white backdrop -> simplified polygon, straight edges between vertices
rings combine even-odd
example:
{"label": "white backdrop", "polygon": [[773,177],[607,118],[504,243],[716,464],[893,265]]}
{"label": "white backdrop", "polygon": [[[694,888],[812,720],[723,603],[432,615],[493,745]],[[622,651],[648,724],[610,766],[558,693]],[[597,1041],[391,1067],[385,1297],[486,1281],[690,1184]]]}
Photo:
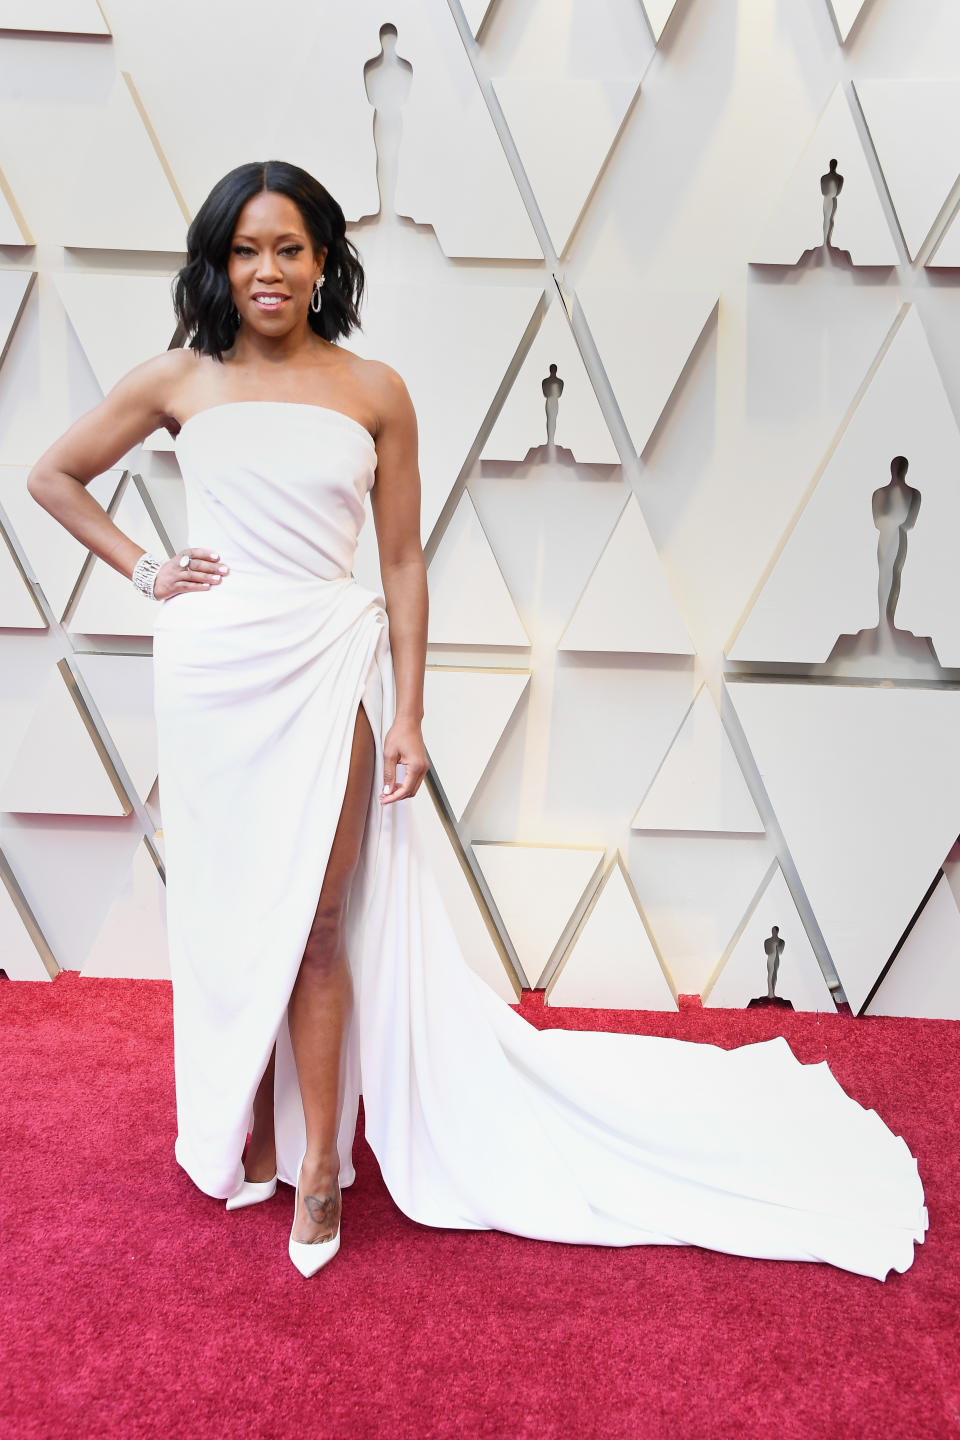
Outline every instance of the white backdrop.
{"label": "white backdrop", "polygon": [[[548,1003],[671,1007],[682,992],[731,1006],[765,993],[772,926],[785,942],[777,989],[800,1009],[830,1009],[838,997],[875,1012],[960,1016],[960,880],[952,852],[960,827],[959,716],[960,336],[960,11],[945,0],[500,0],[292,1],[283,11],[284,64],[267,64],[261,13],[224,1],[0,0],[0,634],[0,966],[10,977],[44,979],[62,966],[93,975],[165,975],[161,806],[151,714],[151,602],[66,535],[25,492],[26,473],[38,454],[133,365],[172,343],[171,287],[190,217],[224,171],[250,159],[285,158],[312,170],[342,203],[368,275],[363,331],[345,343],[396,366],[418,407],[431,618],[424,729],[434,780],[415,799],[460,937],[475,966],[510,998],[522,983],[547,987]],[[169,437],[159,431],[91,487],[125,532],[155,551],[185,544],[183,496]],[[821,178],[834,158],[843,179],[827,247]],[[355,570],[364,585],[379,585],[373,521],[367,521]],[[902,571],[893,624],[880,616],[878,545],[887,574]],[[889,488],[892,461],[903,456],[905,480]],[[547,406],[552,365],[563,391]]]}

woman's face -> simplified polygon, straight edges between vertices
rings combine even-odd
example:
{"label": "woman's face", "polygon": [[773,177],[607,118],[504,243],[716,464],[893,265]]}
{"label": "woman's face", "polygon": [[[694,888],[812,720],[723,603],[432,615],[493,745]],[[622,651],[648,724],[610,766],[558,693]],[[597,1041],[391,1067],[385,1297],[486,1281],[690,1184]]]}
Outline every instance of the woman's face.
{"label": "woman's face", "polygon": [[[299,208],[288,196],[273,191],[262,191],[251,197],[241,209],[231,241],[227,271],[233,299],[244,324],[270,336],[280,336],[305,325],[315,279],[322,273],[327,251],[325,246],[314,256],[310,239]],[[257,300],[258,295],[282,296],[281,300]]]}

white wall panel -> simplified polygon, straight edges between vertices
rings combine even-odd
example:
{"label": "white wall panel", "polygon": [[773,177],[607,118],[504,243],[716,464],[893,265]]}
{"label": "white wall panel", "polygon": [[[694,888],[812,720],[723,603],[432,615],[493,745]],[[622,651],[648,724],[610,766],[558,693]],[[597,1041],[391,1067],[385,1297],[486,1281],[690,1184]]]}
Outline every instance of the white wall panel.
{"label": "white wall panel", "polygon": [[[27,487],[28,466],[0,466],[0,506],[8,518],[9,533],[19,552],[26,574],[38,584],[56,616],[61,619],[80,574],[89,550],[32,497]],[[87,490],[105,510],[110,508],[124,472],[112,470],[94,477]]]}
{"label": "white wall panel", "polygon": [[469,492],[464,491],[444,532],[428,569],[428,585],[431,605],[428,621],[428,641],[433,644],[443,644],[529,647],[530,638],[520,619],[505,580],[479,520]]}
{"label": "white wall panel", "polygon": [[[140,593],[123,574],[98,556],[94,556],[78,598],[65,621],[71,631],[90,634],[141,636],[152,634],[157,614],[157,603]],[[153,555],[166,559],[168,552],[138,489],[129,478],[113,517],[115,522],[125,535]]]}
{"label": "white wall panel", "polygon": [[631,823],[633,829],[674,831],[763,833],[764,827],[708,688],[704,684],[699,691]]}
{"label": "white wall panel", "polygon": [[558,295],[551,302],[539,330],[524,359],[482,451],[483,459],[524,460],[532,448],[548,444],[546,401],[543,384],[551,379],[551,364],[564,385],[557,401],[554,444],[569,450],[579,463],[619,464],[620,457],[606,423]]}
{"label": "white wall panel", "polygon": [[417,411],[420,438],[421,532],[424,542],[430,535],[484,419],[541,292],[534,287],[462,284],[448,274],[434,283],[380,284],[374,279],[364,319],[364,333],[351,336],[351,348],[392,365],[402,374]]}
{"label": "white wall panel", "polygon": [[553,980],[547,986],[546,1003],[556,1006],[627,1008],[662,1010],[676,1009],[676,997],[648,933],[637,900],[619,854],[605,878],[600,891]]}
{"label": "white wall panel", "polygon": [[[865,996],[960,830],[947,736],[960,646],[951,541],[960,528],[956,423],[960,410],[956,124],[960,11],[937,0],[804,0],[804,4],[591,0],[365,0],[332,9],[290,0],[283,23],[298,42],[282,67],[265,66],[231,0],[112,0],[105,23],[80,1],[38,0],[28,18],[9,0],[0,38],[0,115],[7,140],[0,183],[0,236],[10,248],[0,280],[0,513],[10,599],[24,625],[0,629],[0,741],[8,761],[26,755],[0,818],[0,844],[57,962],[81,968],[160,949],[159,921],[135,901],[135,855],[159,817],[147,676],[154,609],[102,560],[84,566],[84,550],[25,494],[25,475],[42,451],[133,365],[166,347],[174,329],[168,294],[189,221],[216,180],[238,163],[277,155],[307,166],[342,204],[368,275],[363,329],[346,346],[396,367],[417,408],[431,615],[425,729],[445,810],[442,820],[424,786],[433,861],[475,969],[511,996],[512,896],[543,905],[537,934],[520,938],[530,982],[582,988],[583,1003],[675,1004],[672,993],[743,987],[758,954],[751,930],[787,906],[788,957],[815,991],[834,962],[854,1004]],[[837,656],[820,672],[837,639],[875,622],[878,535],[870,505],[900,453],[922,502],[907,544],[896,625],[933,640],[941,663]],[[90,486],[131,538],[152,549],[186,543],[185,498],[168,438],[158,431]],[[952,929],[937,891],[891,970],[915,1007]],[[84,679],[96,713],[85,715],[58,676],[53,711],[44,686],[63,656]],[[824,247],[821,178],[833,156],[844,178],[829,251]],[[354,566],[361,583],[380,589],[375,530],[368,520]],[[550,895],[538,852],[578,856],[565,888]],[[738,712],[721,725],[712,698],[744,667],[757,684],[737,684]],[[499,916],[479,857],[509,851]],[[553,363],[564,383],[550,445],[543,383]],[[225,123],[214,74],[252,99]],[[907,301],[915,310],[885,352],[895,317]],[[118,800],[111,756],[132,793]],[[837,685],[856,673],[887,685]]]}
{"label": "white wall panel", "polygon": [[[8,980],[26,980],[45,981],[50,979],[47,961],[55,965],[34,915],[5,857],[0,852],[0,966]],[[41,946],[46,959],[41,956]]]}
{"label": "white wall panel", "polygon": [[597,879],[604,854],[600,848],[527,845],[519,843],[474,842],[473,849],[522,967],[533,985],[542,975],[587,886]]}
{"label": "white wall panel", "polygon": [[960,912],[948,879],[942,877],[867,1008],[869,1015],[902,1015],[926,1018],[960,1020]]}
{"label": "white wall panel", "polygon": [[0,4],[0,27],[13,30],[65,32],[87,35],[108,35],[110,31],[103,14],[95,0],[3,0]]}
{"label": "white wall panel", "polygon": [[11,550],[0,534],[0,628],[16,628],[39,629],[45,628],[46,620]]}
{"label": "white wall panel", "polygon": [[955,738],[960,720],[960,691],[839,685],[737,683],[729,688],[778,821],[851,1006],[858,1010],[922,900],[931,880],[956,839],[960,800],[960,771],[955,763]]}
{"label": "white wall panel", "polygon": [[680,291],[657,290],[645,292],[603,284],[598,275],[588,273],[577,293],[637,453],[642,454],[718,299],[695,289]]}
{"label": "white wall panel", "polygon": [[830,10],[835,22],[840,39],[845,42],[848,37],[864,6],[865,0],[827,0]]}
{"label": "white wall panel", "polygon": [[0,46],[0,126],[18,139],[5,152],[5,174],[32,229],[46,244],[114,250],[177,251],[183,247],[184,216],[125,76],[116,72],[109,47],[81,47],[68,40],[44,42],[44,64],[38,67],[32,88],[26,92],[13,80],[14,51]]}
{"label": "white wall panel", "polygon": [[83,654],[76,657],[76,665],[87,687],[105,729],[117,751],[138,796],[146,797],[157,778],[157,751],[154,718],[153,670],[151,656],[96,654]]}
{"label": "white wall panel", "polygon": [[559,641],[559,650],[573,651],[657,653],[691,655],[695,652],[666,578],[636,498],[630,494],[610,538]]}
{"label": "white wall panel", "polygon": [[11,246],[32,244],[33,240],[20,217],[16,214],[6,194],[0,191],[0,245]]}
{"label": "white wall panel", "polygon": [[644,8],[648,17],[655,40],[659,41],[676,6],[676,0],[643,0]]}
{"label": "white wall panel", "polygon": [[[79,271],[56,276],[57,287],[67,312],[104,395],[128,372],[147,357],[161,353],[168,348],[175,330],[171,310],[171,282],[169,276],[84,273]],[[161,427],[145,440],[146,448],[172,449],[173,442],[169,432]]]}
{"label": "white wall panel", "polygon": [[448,666],[428,666],[425,674],[423,736],[431,761],[456,818],[460,817],[470,800],[529,681],[529,672],[487,671]]}
{"label": "white wall panel", "polygon": [[[495,89],[558,256],[564,252],[582,208],[637,90],[637,82],[613,77],[553,79],[536,74],[508,76],[495,82]],[[557,162],[558,153],[565,157],[562,168]]]}
{"label": "white wall panel", "polygon": [[483,906],[475,897],[476,883],[467,873],[449,838],[438,809],[426,785],[422,785],[413,799],[419,835],[423,842],[428,864],[458,941],[470,967],[508,1003],[513,1003],[519,998],[520,986],[512,968],[501,956]]}
{"label": "white wall panel", "polygon": [[768,995],[768,945],[775,951],[778,941],[783,946],[775,977],[774,992],[777,997],[790,1001],[796,1011],[835,1011],[836,1007],[780,868],[775,864],[762,892],[742,928],[734,938],[703,996],[704,1006],[744,1008],[751,1000]]}
{"label": "white wall panel", "polygon": [[915,259],[924,245],[941,210],[960,174],[960,80],[872,79],[857,80],[856,88],[910,255]]}
{"label": "white wall panel", "polygon": [[6,811],[37,814],[118,816],[130,813],[130,802],[120,794],[105,765],[106,758],[85,714],[81,710],[75,693],[68,685],[64,665],[51,673],[30,726],[17,752],[8,759],[8,769],[0,787],[0,806]]}
{"label": "white wall panel", "polygon": [[838,84],[773,209],[768,221],[751,250],[751,259],[758,263],[795,266],[805,251],[816,249],[824,244],[825,224],[821,179],[829,173],[830,160],[835,159],[844,183],[838,195],[830,242],[836,249],[848,252],[854,266],[892,266],[899,258],[870,167],[842,86]]}
{"label": "white wall panel", "polygon": [[728,942],[751,904],[770,863],[770,849],[764,838],[745,835],[681,834],[653,835],[633,832],[628,843],[629,873],[660,955],[677,994],[700,994],[713,974]]}
{"label": "white wall panel", "polygon": [[949,654],[959,655],[960,633],[953,619],[955,572],[950,539],[960,518],[960,433],[917,313],[911,308],[894,336],[843,435],[829,457],[816,486],[730,652],[733,659],[825,662],[839,637],[878,626],[878,535],[872,512],[872,495],[891,481],[891,462],[900,455],[909,461],[906,483],[919,489],[922,497],[917,523],[908,538],[897,627],[928,635]]}
{"label": "white wall panel", "polygon": [[88,977],[170,979],[167,942],[165,890],[156,863],[144,842],[137,846],[125,883],[114,899],[80,973]]}

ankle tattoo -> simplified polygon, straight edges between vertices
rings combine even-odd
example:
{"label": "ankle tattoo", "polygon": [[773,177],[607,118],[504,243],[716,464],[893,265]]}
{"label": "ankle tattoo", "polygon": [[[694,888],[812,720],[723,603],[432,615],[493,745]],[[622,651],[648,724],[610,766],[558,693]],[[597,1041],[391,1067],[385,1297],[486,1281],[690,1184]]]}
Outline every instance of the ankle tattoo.
{"label": "ankle tattoo", "polygon": [[303,1197],[305,1207],[312,1221],[317,1225],[335,1231],[340,1205],[339,1189],[332,1195],[320,1197],[313,1195],[307,1195]]}

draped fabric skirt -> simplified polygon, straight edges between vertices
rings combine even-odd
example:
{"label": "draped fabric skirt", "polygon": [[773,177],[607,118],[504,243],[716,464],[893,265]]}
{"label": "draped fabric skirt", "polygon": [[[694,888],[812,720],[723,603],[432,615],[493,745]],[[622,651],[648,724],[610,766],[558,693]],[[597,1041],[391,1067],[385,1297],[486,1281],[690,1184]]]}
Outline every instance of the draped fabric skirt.
{"label": "draped fabric skirt", "polygon": [[346,939],[355,997],[347,1044],[347,1094],[340,1127],[341,1185],[354,1179],[351,1154],[360,1090],[364,1096],[365,1132],[395,1202],[412,1219],[444,1228],[494,1228],[539,1239],[601,1245],[690,1244],[757,1257],[824,1261],[876,1278],[908,1268],[927,1224],[917,1165],[904,1141],[842,1091],[825,1064],[801,1066],[783,1038],[733,1049],[658,1038],[534,1029],[488,988],[466,963],[417,832],[415,799],[382,806],[383,742],[396,708],[388,622],[383,601],[348,575],[296,584],[250,575],[186,605],[170,602],[155,637],[155,688],[174,1012],[178,1161],[203,1192],[223,1199],[239,1188],[254,1095],[275,1043],[277,1156],[279,1177],[292,1185],[305,1144],[304,1120],[286,1010],[311,927],[345,792],[357,707],[363,705],[375,737],[377,761],[359,861],[348,900]]}

